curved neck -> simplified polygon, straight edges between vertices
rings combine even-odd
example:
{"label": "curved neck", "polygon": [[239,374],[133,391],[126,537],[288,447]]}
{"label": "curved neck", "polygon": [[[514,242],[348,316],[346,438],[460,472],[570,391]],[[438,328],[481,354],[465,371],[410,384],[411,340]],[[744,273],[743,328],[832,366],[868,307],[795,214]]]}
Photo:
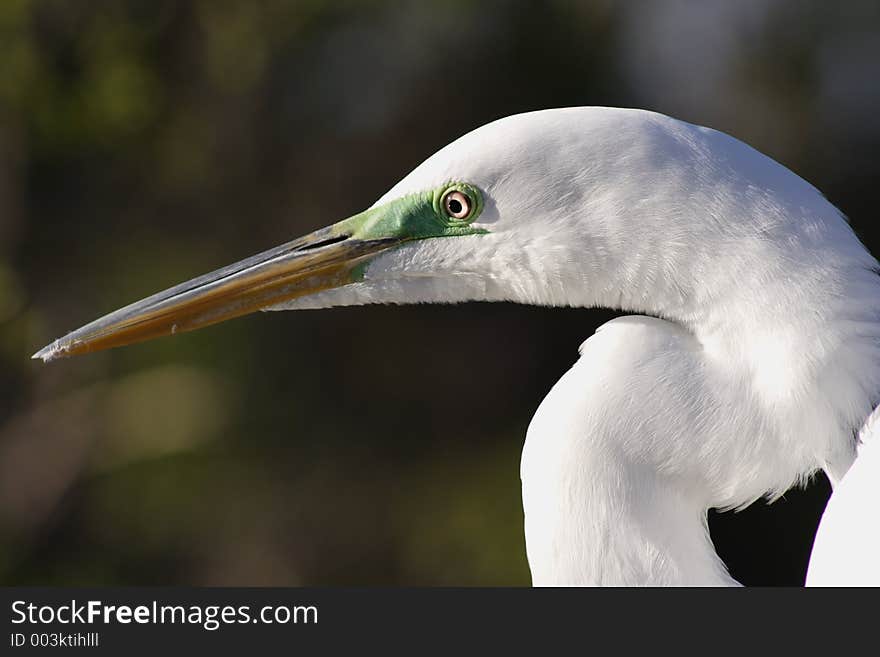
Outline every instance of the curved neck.
{"label": "curved neck", "polygon": [[[689,331],[703,357],[701,366],[712,372],[717,390],[731,393],[731,412],[748,418],[761,433],[750,437],[756,442],[754,469],[765,471],[727,503],[733,506],[745,505],[765,493],[777,496],[821,467],[834,482],[844,474],[855,457],[857,433],[880,399],[880,279],[876,263],[831,204],[822,201],[821,212],[803,218],[792,210],[762,224],[757,220],[725,227],[721,236],[717,227],[681,216],[660,225],[642,213],[615,217],[626,240],[600,240],[589,234],[572,236],[564,252],[540,269],[531,266],[516,287],[520,301],[539,303],[550,282],[563,280],[551,302],[560,305],[609,307],[664,318]],[[522,261],[537,260],[540,244],[523,248]],[[679,235],[686,229],[696,236],[687,241]],[[741,431],[728,437],[743,443]]]}
{"label": "curved neck", "polygon": [[534,585],[689,586],[737,585],[713,549],[706,522],[707,505],[702,497],[644,463],[640,464],[623,450],[613,448],[604,436],[583,432],[583,404],[572,403],[575,395],[583,396],[582,382],[588,368],[576,365],[550,392],[531,423],[523,452],[521,469],[527,552]]}

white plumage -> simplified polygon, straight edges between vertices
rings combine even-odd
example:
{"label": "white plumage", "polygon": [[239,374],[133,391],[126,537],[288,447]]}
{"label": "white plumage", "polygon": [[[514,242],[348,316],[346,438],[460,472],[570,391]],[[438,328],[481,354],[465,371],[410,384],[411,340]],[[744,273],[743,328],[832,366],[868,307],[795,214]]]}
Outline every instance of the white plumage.
{"label": "white plumage", "polygon": [[[839,211],[813,187],[781,165],[728,135],[645,111],[602,108],[570,108],[512,116],[475,130],[436,153],[388,192],[377,204],[450,180],[468,180],[486,191],[486,209],[478,221],[489,235],[418,241],[379,256],[368,268],[363,282],[295,300],[281,308],[309,308],[352,304],[504,300],[541,305],[604,306],[651,315],[614,320],[583,344],[580,359],[544,400],[530,427],[522,459],[523,496],[529,560],[535,584],[732,584],[712,546],[706,526],[707,509],[743,507],[764,495],[776,497],[822,468],[836,484],[855,459],[858,433],[880,393],[880,280],[877,263],[858,240]],[[876,497],[853,499],[853,516],[876,528]],[[876,581],[875,573],[862,572],[863,582]],[[828,559],[843,566],[846,554]]]}
{"label": "white plumage", "polygon": [[856,461],[835,488],[824,512],[814,543],[806,582],[808,586],[880,586],[880,569],[877,565],[877,556],[880,552],[880,528],[877,505],[880,500],[880,443],[877,423],[878,411],[875,411],[859,436],[861,442]]}
{"label": "white plumage", "polygon": [[778,163],[725,134],[645,111],[602,108],[571,108],[522,114],[486,125],[446,146],[403,179],[365,213],[161,293],[96,320],[35,354],[47,360],[197,328],[257,309],[296,309],[374,303],[501,301],[560,306],[603,306],[638,313],[607,323],[581,346],[581,357],[543,401],[529,428],[521,464],[527,548],[534,584],[701,585],[736,584],[714,551],[705,520],[709,508],[740,508],[763,496],[773,498],[822,469],[836,488],[819,532],[810,583],[880,583],[878,520],[880,446],[864,426],[880,394],[880,280],[878,264],[859,241],[840,212],[813,187]]}

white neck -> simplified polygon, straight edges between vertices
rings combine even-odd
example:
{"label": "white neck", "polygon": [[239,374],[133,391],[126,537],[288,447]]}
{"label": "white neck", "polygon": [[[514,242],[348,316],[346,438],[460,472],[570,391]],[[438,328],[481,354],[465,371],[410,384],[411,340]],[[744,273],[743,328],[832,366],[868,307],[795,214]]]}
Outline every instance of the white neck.
{"label": "white neck", "polygon": [[[760,258],[748,258],[753,243],[743,239],[731,253],[692,253],[673,265],[678,277],[658,277],[661,282],[687,282],[664,289],[607,266],[614,293],[571,305],[610,305],[670,318],[623,318],[606,325],[583,345],[581,358],[543,402],[530,427],[522,462],[523,494],[529,559],[535,584],[698,585],[733,584],[713,547],[705,524],[708,508],[743,507],[765,494],[774,498],[821,467],[835,483],[849,467],[855,455],[855,434],[873,407],[880,384],[880,324],[877,320],[880,280],[860,244],[854,239],[834,245],[824,263],[785,250],[782,243],[764,243]],[[657,266],[647,261],[656,254],[647,244],[624,262],[629,272],[656,272]],[[559,277],[578,281],[578,275]]]}
{"label": "white neck", "polygon": [[[663,181],[663,190],[630,183],[622,188],[640,189],[651,202],[641,204],[602,197],[602,217],[625,239],[611,240],[591,224],[565,242],[571,252],[544,261],[516,287],[527,301],[547,292],[547,281],[561,281],[554,303],[582,306],[609,306],[665,318],[613,322],[584,344],[581,359],[545,400],[532,423],[521,463],[530,561],[536,583],[711,584],[730,582],[705,530],[707,509],[742,507],[765,495],[773,499],[822,468],[835,483],[855,458],[855,435],[876,403],[880,384],[880,287],[875,263],[834,207],[801,180],[769,189],[738,182],[688,195]],[[724,223],[705,219],[714,194],[726,194],[731,205],[718,215],[742,218]],[[528,241],[523,259],[538,262],[539,239]],[[686,200],[670,215],[663,192]]]}
{"label": "white neck", "polygon": [[[527,550],[534,586],[634,586],[735,585],[713,548],[706,523],[706,510],[701,500],[692,498],[648,468],[638,469],[622,457],[616,463],[606,459],[592,467],[583,459],[582,445],[569,434],[558,432],[558,423],[549,433],[540,425],[551,417],[538,415],[532,423],[522,462],[523,494]],[[552,445],[547,442],[552,435],[558,439]]]}
{"label": "white neck", "polygon": [[[855,458],[855,436],[875,405],[880,391],[880,280],[878,264],[859,241],[839,211],[807,183],[766,157],[722,134],[676,123],[665,125],[661,134],[635,132],[630,143],[606,131],[591,139],[591,170],[586,175],[573,170],[560,177],[566,184],[583,174],[601,182],[575,185],[580,210],[571,221],[571,204],[545,214],[540,231],[525,223],[523,239],[500,241],[495,278],[518,277],[497,296],[528,303],[615,308],[668,319],[689,333],[701,355],[693,370],[705,375],[697,388],[692,372],[681,372],[679,395],[668,400],[673,408],[697,398],[707,405],[690,430],[711,426],[702,439],[710,442],[717,461],[701,465],[714,475],[712,504],[741,507],[766,494],[777,496],[821,467],[836,481]],[[654,384],[645,380],[633,394],[650,395]],[[635,419],[645,419],[644,410],[634,408]],[[679,436],[692,449],[693,435]],[[606,365],[621,373],[620,361]],[[626,424],[619,414],[613,421]]]}
{"label": "white neck", "polygon": [[[673,367],[670,380],[694,366],[687,353],[693,337],[671,323],[647,317],[627,317],[610,322],[582,346],[582,357],[545,398],[531,423],[523,452],[521,469],[527,548],[535,585],[735,585],[713,549],[706,525],[706,511],[712,505],[702,470],[708,464],[682,458],[707,437],[695,433],[685,411],[669,401],[676,396],[675,385],[657,385],[653,399],[636,400],[632,393],[645,379],[663,381],[662,370]],[[651,360],[664,345],[682,372],[664,358]],[[691,429],[665,431],[666,425]]]}

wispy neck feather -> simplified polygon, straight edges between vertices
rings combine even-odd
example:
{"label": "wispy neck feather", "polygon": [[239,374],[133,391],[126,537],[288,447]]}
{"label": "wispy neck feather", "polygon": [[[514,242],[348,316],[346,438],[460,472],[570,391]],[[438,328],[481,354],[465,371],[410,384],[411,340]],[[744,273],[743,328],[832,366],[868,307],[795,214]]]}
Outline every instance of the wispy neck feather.
{"label": "wispy neck feather", "polygon": [[[683,331],[654,318],[625,318],[608,324],[582,346],[582,358],[554,387],[542,403],[530,425],[523,453],[521,470],[527,548],[534,585],[735,585],[713,549],[706,525],[707,498],[700,480],[668,467],[675,458],[673,445],[666,445],[667,457],[655,452],[666,437],[657,425],[666,423],[655,411],[668,401],[663,390],[657,392],[662,401],[654,405],[644,403],[632,394],[643,380],[628,377],[630,364],[643,363],[649,378],[668,364],[657,360],[654,340],[670,330],[672,342],[690,339]],[[689,432],[691,443],[699,443],[701,436]],[[626,367],[621,377],[617,368]]]}
{"label": "wispy neck feather", "polygon": [[[875,405],[880,387],[880,286],[878,264],[859,241],[840,212],[813,187],[771,159],[725,134],[651,114],[637,121],[623,120],[619,130],[598,129],[590,137],[590,166],[562,175],[577,200],[545,215],[542,229],[520,243],[525,245],[517,262],[540,263],[518,269],[523,278],[512,286],[520,300],[558,304],[612,307],[651,315],[675,322],[695,336],[712,389],[691,394],[728,394],[728,415],[749,417],[750,435],[731,435],[730,455],[743,470],[718,479],[720,504],[739,507],[766,493],[777,495],[819,468],[825,468],[833,480],[843,475],[855,456],[855,435]],[[540,257],[549,250],[555,258]]]}

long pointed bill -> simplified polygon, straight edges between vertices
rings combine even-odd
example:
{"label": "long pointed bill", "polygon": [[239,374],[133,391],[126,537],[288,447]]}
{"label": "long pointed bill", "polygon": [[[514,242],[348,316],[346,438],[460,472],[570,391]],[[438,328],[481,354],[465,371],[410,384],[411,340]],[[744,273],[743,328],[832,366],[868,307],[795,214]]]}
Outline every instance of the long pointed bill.
{"label": "long pointed bill", "polygon": [[369,258],[405,242],[428,238],[482,234],[487,231],[470,225],[482,210],[482,195],[476,187],[463,183],[449,183],[437,189],[411,194],[372,208],[309,235],[164,291],[109,314],[57,340],[32,356],[44,361],[126,345],[180,332],[190,331],[310,294],[360,281]]}
{"label": "long pointed bill", "polygon": [[72,332],[35,353],[33,357],[46,361],[125,345],[199,328],[253,312],[262,308],[316,292],[352,283],[358,279],[358,266],[368,258],[401,242],[395,238],[357,239],[342,232],[337,224],[166,290],[111,313]]}

